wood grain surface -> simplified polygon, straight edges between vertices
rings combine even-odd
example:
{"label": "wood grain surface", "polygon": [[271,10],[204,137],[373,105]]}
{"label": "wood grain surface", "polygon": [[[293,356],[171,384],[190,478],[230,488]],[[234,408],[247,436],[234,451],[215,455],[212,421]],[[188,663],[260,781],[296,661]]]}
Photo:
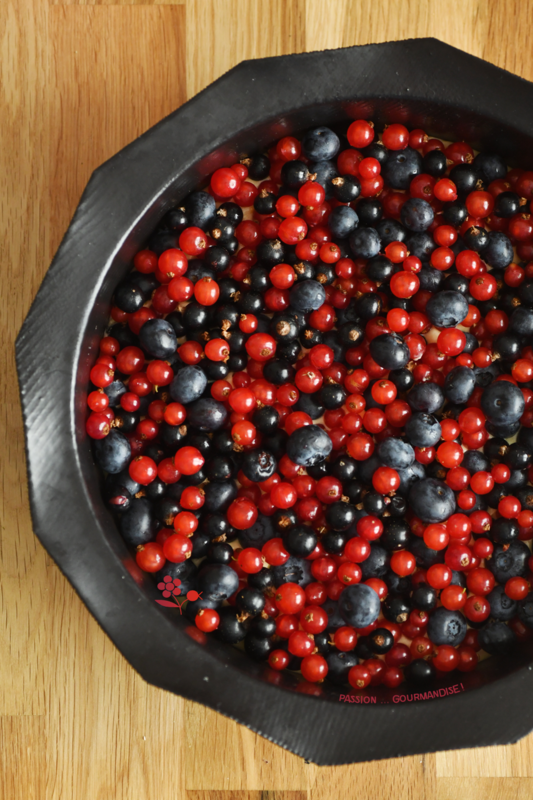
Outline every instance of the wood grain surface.
{"label": "wood grain surface", "polygon": [[207,709],[146,685],[118,653],[33,536],[27,498],[23,438],[14,362],[13,342],[90,174],[97,165],[242,59],[420,36],[433,36],[533,80],[532,0],[463,0],[456,4],[424,0],[169,0],[158,3],[112,0],[4,0],[0,5],[0,172],[1,332],[0,363],[1,485],[0,594],[0,798],[8,800],[265,800],[321,800],[339,798],[414,800],[523,800],[533,797],[533,735],[513,746],[454,752],[336,768],[317,768]]}

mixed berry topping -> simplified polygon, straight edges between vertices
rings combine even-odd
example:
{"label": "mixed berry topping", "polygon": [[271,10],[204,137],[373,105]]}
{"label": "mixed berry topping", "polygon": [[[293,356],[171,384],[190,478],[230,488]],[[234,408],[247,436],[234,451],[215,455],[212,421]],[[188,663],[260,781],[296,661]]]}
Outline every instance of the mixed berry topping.
{"label": "mixed berry topping", "polygon": [[509,168],[498,154],[476,153],[467,142],[446,143],[395,123],[378,135],[371,121],[357,120],[337,131],[319,126],[299,138],[287,135],[267,151],[214,171],[205,189],[195,191],[168,213],[133,263],[133,270],[115,290],[110,325],[90,374],[87,428],[104,481],[105,500],[140,569],[153,575],[165,598],[179,592],[195,638],[211,635],[240,647],[273,670],[300,672],[305,686],[323,681],[357,690],[381,684],[392,689],[405,680],[419,684],[455,670],[470,672],[487,655],[511,653],[518,642],[532,637],[533,430],[533,172]]}

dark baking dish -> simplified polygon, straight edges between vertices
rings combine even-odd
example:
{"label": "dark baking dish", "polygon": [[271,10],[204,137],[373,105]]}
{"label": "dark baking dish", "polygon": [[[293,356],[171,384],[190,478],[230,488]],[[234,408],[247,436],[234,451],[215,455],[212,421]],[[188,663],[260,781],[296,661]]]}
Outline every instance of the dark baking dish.
{"label": "dark baking dish", "polygon": [[31,510],[36,534],[111,639],[134,668],[150,683],[216,709],[282,746],[319,764],[338,764],[447,749],[514,742],[533,728],[533,648],[525,646],[514,659],[490,658],[476,672],[430,687],[436,699],[416,699],[411,688],[368,690],[365,704],[339,701],[339,691],[324,685],[320,698],[302,692],[292,675],[275,675],[265,666],[253,664],[239,651],[210,639],[204,646],[189,638],[186,619],[174,616],[153,602],[158,594],[152,579],[138,570],[101,498],[99,479],[84,426],[89,371],[96,357],[98,342],[107,324],[112,290],[130,268],[133,257],[167,211],[216,169],[285,135],[319,124],[332,124],[359,117],[373,119],[378,127],[397,121],[443,138],[465,139],[483,149],[500,152],[510,164],[533,169],[533,84],[431,38],[251,61],[239,65],[94,171],[68,230],[17,339],[17,362],[25,425]]}

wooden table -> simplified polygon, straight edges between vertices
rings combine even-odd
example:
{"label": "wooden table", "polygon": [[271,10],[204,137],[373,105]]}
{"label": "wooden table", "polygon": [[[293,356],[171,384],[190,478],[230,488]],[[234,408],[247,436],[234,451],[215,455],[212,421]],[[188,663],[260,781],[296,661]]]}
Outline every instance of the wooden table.
{"label": "wooden table", "polygon": [[15,0],[0,5],[2,115],[0,123],[2,254],[1,442],[0,725],[0,788],[2,800],[267,800],[320,800],[327,798],[461,800],[524,800],[533,796],[533,735],[513,746],[414,757],[339,768],[317,768],[213,712],[144,684],[115,649],[33,536],[27,500],[23,439],[13,353],[13,342],[91,172],[96,166],[242,59],[420,36],[434,36],[533,80],[533,4],[527,0],[462,0],[458,4],[420,0],[192,0],[159,4],[81,0],[55,4],[50,0]]}

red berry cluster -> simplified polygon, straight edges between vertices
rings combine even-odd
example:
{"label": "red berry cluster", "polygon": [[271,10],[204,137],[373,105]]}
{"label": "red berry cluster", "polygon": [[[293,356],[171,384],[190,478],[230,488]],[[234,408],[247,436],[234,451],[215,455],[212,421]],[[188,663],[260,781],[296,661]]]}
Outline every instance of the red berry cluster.
{"label": "red berry cluster", "polygon": [[[300,558],[310,563],[310,582],[265,583],[263,609],[255,618],[276,621],[263,656],[273,670],[299,669],[306,682],[320,682],[327,676],[333,653],[357,653],[360,659],[343,676],[355,690],[371,685],[398,686],[406,676],[425,677],[413,664],[431,664],[430,675],[475,669],[482,646],[477,630],[490,620],[503,623],[517,640],[530,638],[533,619],[530,597],[531,558],[506,580],[490,568],[494,554],[533,539],[533,500],[519,491],[533,483],[533,436],[524,437],[520,450],[484,409],[484,388],[502,381],[519,389],[524,400],[519,421],[525,431],[533,427],[533,352],[524,335],[530,321],[516,317],[516,308],[533,309],[533,173],[515,168],[491,179],[490,157],[481,162],[470,189],[475,153],[467,142],[446,143],[397,123],[385,128],[378,142],[372,122],[357,119],[346,128],[349,147],[338,151],[323,179],[303,139],[285,136],[263,158],[268,174],[254,180],[253,158],[214,171],[207,191],[219,209],[229,202],[243,211],[228,243],[224,270],[198,276],[190,269],[223,243],[209,226],[182,224],[173,247],[141,250],[134,258],[135,275],[152,282],[148,299],[129,312],[116,296],[110,331],[100,342],[100,353],[90,373],[88,435],[98,441],[122,429],[129,448],[128,478],[141,487],[133,499],[144,497],[152,484],[163,497],[167,488],[203,473],[207,459],[196,444],[187,444],[188,404],[174,401],[169,388],[182,367],[219,365],[206,393],[225,408],[234,457],[269,447],[269,439],[254,422],[256,410],[271,406],[286,437],[315,423],[328,434],[332,444],[326,465],[348,457],[359,465],[376,458],[381,443],[392,437],[409,442],[408,427],[415,413],[408,389],[432,383],[448,402],[437,413],[440,435],[433,445],[413,444],[415,462],[455,493],[454,512],[437,523],[422,519],[404,504],[403,470],[376,461],[370,479],[347,497],[344,482],[326,469],[320,474],[282,454],[268,479],[253,481],[238,469],[236,497],[221,510],[235,534],[251,529],[261,516],[275,518],[278,532],[260,547],[236,547],[229,563],[238,578],[238,587],[225,603],[235,607],[251,576],[282,566],[297,555],[288,548],[285,531],[296,524],[307,526],[318,539],[311,553]],[[194,551],[204,518],[205,478],[188,482],[179,498],[179,509],[135,549],[138,567],[152,573],[205,556]],[[192,303],[209,310],[228,303],[223,282],[238,286],[230,302],[250,296],[255,281],[263,281],[262,310],[241,312],[231,330],[221,325],[218,336],[186,324],[177,337],[176,360],[149,357],[136,338],[148,320],[169,319]],[[278,357],[281,337],[265,330],[265,316],[286,321],[301,273],[323,288],[323,302],[305,312],[304,322],[316,342],[297,350],[289,380],[276,383],[264,376],[265,365]],[[395,616],[389,609],[364,628],[334,624],[324,605],[338,602],[346,587],[366,583],[383,604],[399,596],[400,581],[412,597],[421,586],[433,591],[434,601],[427,610],[412,604]],[[375,255],[364,255],[329,228],[337,209],[345,207],[362,216],[373,210],[404,234],[382,242]],[[387,568],[365,579],[365,562],[384,539],[394,510],[409,522],[409,542],[388,545]],[[459,644],[432,642],[430,621],[435,608],[461,613],[469,627]],[[437,325],[428,309],[431,300],[447,289],[463,295],[468,306],[459,323]],[[328,508],[344,503],[353,509],[354,519],[339,547],[329,544]],[[411,253],[408,210],[412,200],[422,201],[432,219],[423,227],[426,247]],[[328,385],[341,389],[341,399],[317,420],[297,406],[302,397],[316,397]],[[373,341],[387,336],[408,349],[407,368],[392,369],[375,354]],[[496,231],[514,248],[514,260],[501,267],[480,244]],[[446,394],[449,379],[459,367],[476,376],[468,395],[459,404]],[[401,189],[391,165],[402,150],[423,165]],[[221,608],[202,605],[194,617],[201,632],[218,631]],[[238,369],[230,369],[233,329],[245,342]],[[512,613],[505,617],[488,598],[500,584]],[[264,244],[280,248],[287,260],[266,262],[257,257]],[[185,432],[183,442],[170,448],[161,441],[162,428]],[[131,501],[126,487],[108,500],[118,513]],[[297,187],[284,185],[291,164],[304,175]],[[464,467],[467,451],[478,451],[483,468]],[[254,613],[242,611],[236,618],[245,635]],[[510,520],[504,539],[493,533],[498,520]],[[370,295],[376,312],[366,317],[361,311]],[[431,564],[419,556],[421,542],[434,558]],[[353,200],[342,199],[347,186],[355,187]],[[116,401],[110,403],[117,380],[122,386]]]}

